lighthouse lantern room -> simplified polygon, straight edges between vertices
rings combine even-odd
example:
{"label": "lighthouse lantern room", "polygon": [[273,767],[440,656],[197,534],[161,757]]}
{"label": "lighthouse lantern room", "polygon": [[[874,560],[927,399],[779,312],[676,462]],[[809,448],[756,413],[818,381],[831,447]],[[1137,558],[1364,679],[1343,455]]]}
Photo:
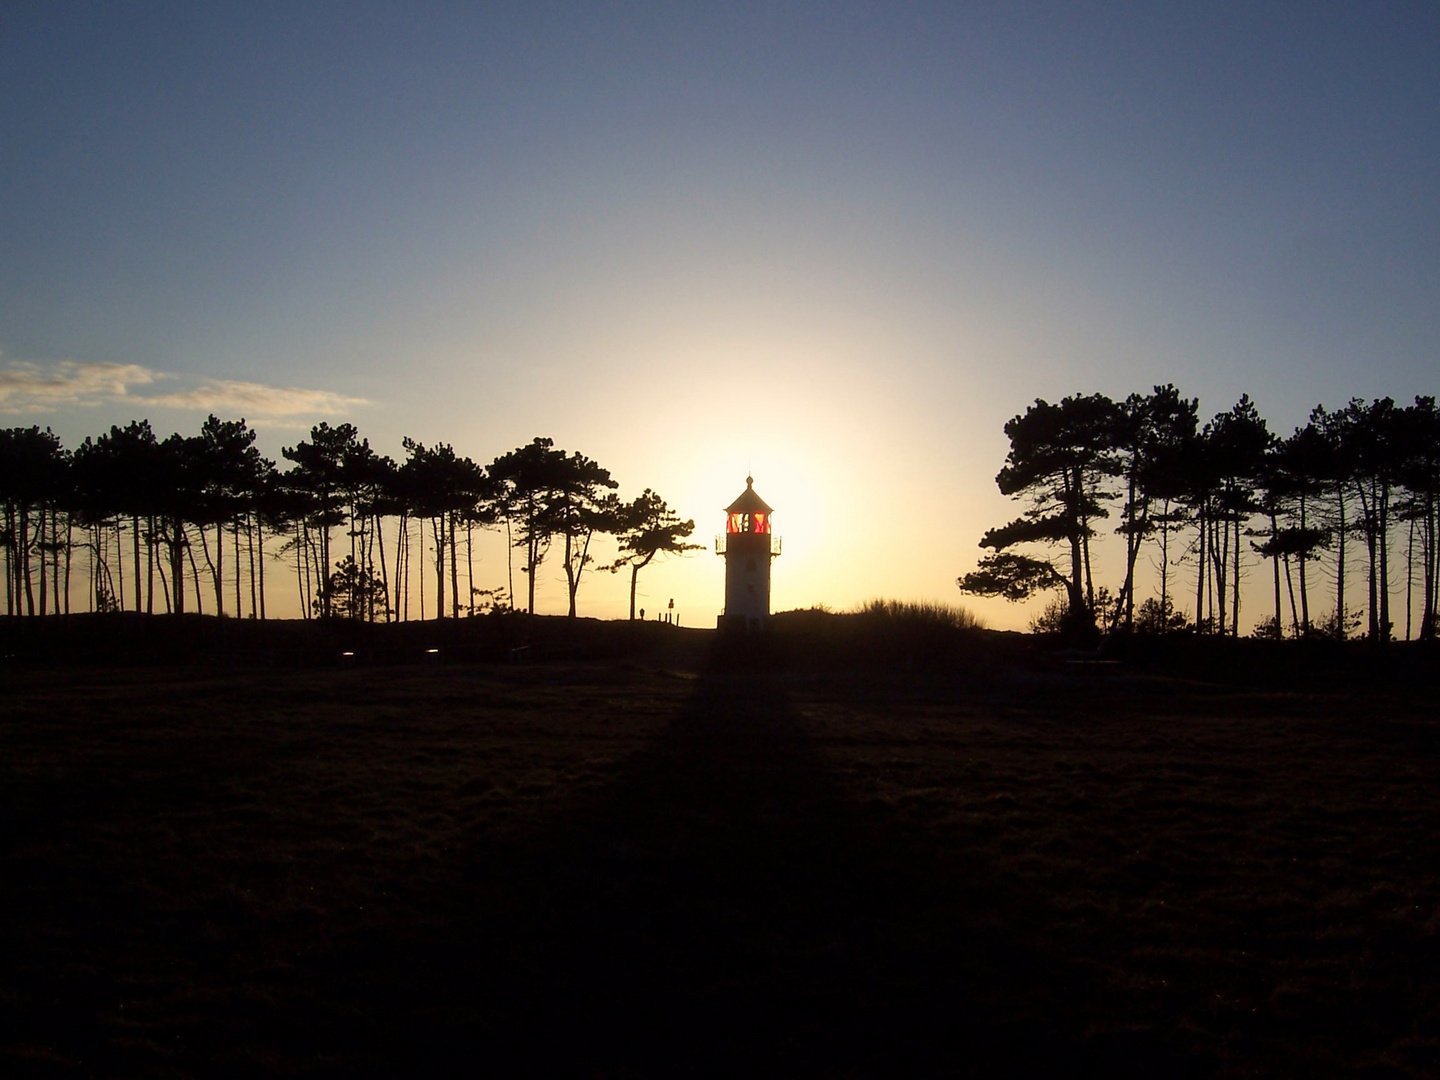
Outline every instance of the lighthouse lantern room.
{"label": "lighthouse lantern room", "polygon": [[752,629],[763,625],[769,614],[771,562],[780,553],[778,539],[772,536],[771,525],[772,510],[753,489],[753,477],[746,477],[746,489],[726,510],[727,520],[723,546],[717,544],[725,559],[725,607],[719,623],[722,629]]}

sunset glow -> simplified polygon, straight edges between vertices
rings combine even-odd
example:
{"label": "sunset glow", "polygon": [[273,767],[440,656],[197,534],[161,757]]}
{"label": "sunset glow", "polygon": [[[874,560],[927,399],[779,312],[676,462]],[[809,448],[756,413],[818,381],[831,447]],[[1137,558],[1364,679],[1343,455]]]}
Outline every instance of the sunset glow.
{"label": "sunset glow", "polygon": [[[1088,391],[1122,396],[1172,381],[1212,416],[1248,392],[1283,433],[1319,402],[1436,392],[1440,147],[1434,17],[1422,8],[1256,9],[1082,12],[1066,4],[987,14],[940,7],[590,8],[542,15],[527,6],[344,8],[317,3],[297,12],[236,8],[21,8],[0,42],[8,168],[0,198],[0,404],[6,424],[52,426],[68,448],[114,424],[148,417],[158,431],[194,432],[207,413],[248,418],[271,458],[321,420],[353,422],[376,451],[400,458],[402,437],[449,444],[480,464],[542,435],[609,468],[625,499],[651,487],[706,537],[725,530],[723,508],[749,474],[774,508],[786,553],[774,571],[774,607],[849,607],[874,596],[959,601],[954,578],[974,566],[981,532],[1016,512],[992,482],[1007,453],[1002,425],[1036,398]],[[714,625],[722,571],[712,554],[658,562],[642,582],[652,608],[673,598],[691,623]],[[594,572],[579,595],[580,614],[612,619],[626,610],[624,576]],[[476,586],[501,587],[508,577],[501,533],[482,538]],[[1023,627],[1034,607],[970,601],[992,625]],[[551,565],[538,583],[545,611],[563,610],[563,576]],[[295,615],[294,598],[276,593],[275,612]]]}

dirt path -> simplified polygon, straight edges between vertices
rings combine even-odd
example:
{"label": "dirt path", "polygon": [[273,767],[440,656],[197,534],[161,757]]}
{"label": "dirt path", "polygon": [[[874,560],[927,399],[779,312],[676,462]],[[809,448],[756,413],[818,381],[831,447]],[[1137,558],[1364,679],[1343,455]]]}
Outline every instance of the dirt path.
{"label": "dirt path", "polygon": [[[509,1070],[582,1075],[844,1076],[1057,1074],[1097,1058],[1062,1005],[1087,995],[1084,972],[1046,960],[1016,938],[1025,902],[971,881],[967,869],[863,810],[851,793],[839,789],[778,681],[712,675],[701,681],[672,723],[601,792],[516,850],[471,852],[471,875],[485,882],[489,902],[457,917],[420,978],[406,1025],[446,1064],[485,1057]],[[1110,1075],[1196,1075],[1205,1065],[1144,1035],[1126,1048],[1123,1063],[1104,1054]],[[395,1059],[413,1052],[412,1043],[388,1050]]]}

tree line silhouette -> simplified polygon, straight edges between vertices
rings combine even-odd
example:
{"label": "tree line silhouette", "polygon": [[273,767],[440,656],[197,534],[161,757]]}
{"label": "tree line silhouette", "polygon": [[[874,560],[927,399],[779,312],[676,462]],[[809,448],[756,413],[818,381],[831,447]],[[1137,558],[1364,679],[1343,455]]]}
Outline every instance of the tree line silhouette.
{"label": "tree line silhouette", "polygon": [[[535,612],[535,578],[542,565],[557,552],[566,580],[569,616],[576,616],[579,587],[588,569],[631,570],[630,615],[634,619],[637,575],[658,556],[697,549],[685,540],[694,529],[650,489],[624,503],[609,472],[583,454],[556,449],[551,439],[538,438],[481,466],[447,444],[428,446],[406,437],[403,462],[376,453],[352,424],[318,424],[295,446],[281,448],[287,471],[261,454],[246,420],[222,420],[211,414],[197,435],[157,438],[148,421],[133,421],[67,450],[48,428],[0,428],[0,549],[3,553],[6,615],[69,614],[74,576],[84,576],[88,611],[194,612],[266,618],[266,557],[286,564],[306,617],[378,621],[455,617],[514,606],[515,553],[521,552],[527,613]],[[509,554],[505,587],[482,589],[475,585],[473,547],[475,531],[503,528]],[[617,537],[619,553],[613,564],[596,568],[592,542],[603,533]]]}
{"label": "tree line silhouette", "polygon": [[[1434,397],[1418,397],[1407,407],[1385,398],[1313,410],[1307,423],[1285,438],[1272,433],[1248,395],[1201,426],[1198,399],[1186,399],[1170,384],[1117,401],[1100,394],[1070,396],[1053,405],[1041,399],[1004,425],[1011,447],[996,482],[1003,493],[1030,504],[1021,517],[985,532],[979,544],[989,552],[957,582],[963,592],[1021,600],[1051,589],[1064,596],[1051,621],[1075,640],[1094,639],[1101,631],[1192,632],[1239,636],[1243,577],[1256,558],[1269,563],[1274,613],[1256,629],[1259,636],[1345,637],[1364,621],[1368,639],[1385,643],[1394,633],[1392,565],[1403,552],[1406,639],[1417,625],[1413,599],[1419,583],[1418,638],[1435,638],[1440,581],[1440,553],[1437,549],[1437,494],[1440,490],[1440,418]],[[1123,574],[1115,592],[1096,586],[1091,550],[1101,523],[1112,520],[1125,545]],[[1136,564],[1147,546],[1157,559],[1158,594],[1136,605]],[[1347,608],[1347,569],[1357,549],[1364,560],[1364,610]],[[1183,611],[1172,588],[1177,564],[1193,566],[1193,615]],[[1329,588],[1317,595],[1316,572]]]}

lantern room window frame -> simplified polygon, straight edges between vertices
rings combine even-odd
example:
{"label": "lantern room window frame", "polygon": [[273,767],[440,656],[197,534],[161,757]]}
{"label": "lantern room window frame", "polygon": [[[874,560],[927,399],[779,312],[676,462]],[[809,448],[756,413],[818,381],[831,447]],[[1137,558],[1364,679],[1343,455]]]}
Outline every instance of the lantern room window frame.
{"label": "lantern room window frame", "polygon": [[727,524],[727,533],[731,535],[765,535],[770,533],[771,528],[770,515],[764,512],[747,513],[737,512],[728,515]]}

